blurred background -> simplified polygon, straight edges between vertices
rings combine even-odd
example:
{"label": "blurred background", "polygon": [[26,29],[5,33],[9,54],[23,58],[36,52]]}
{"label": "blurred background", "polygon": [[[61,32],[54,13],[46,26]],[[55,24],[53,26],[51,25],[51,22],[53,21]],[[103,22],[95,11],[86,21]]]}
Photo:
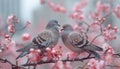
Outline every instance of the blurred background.
{"label": "blurred background", "polygon": [[[5,29],[7,29],[6,21],[8,17],[9,16],[13,14],[14,14],[20,19],[20,23],[17,26],[18,29],[25,25],[27,21],[30,21],[32,23],[30,28],[28,31],[28,29],[20,32],[31,32],[32,35],[34,35],[43,29],[42,27],[44,27],[47,22],[52,19],[54,19],[58,20],[61,25],[68,23],[73,24],[74,24],[75,21],[73,19],[69,18],[67,14],[69,13],[64,14],[55,12],[51,10],[47,4],[43,4],[43,5],[40,4],[40,0],[0,0],[0,19],[1,23],[5,25]],[[66,8],[68,12],[73,10],[73,6],[78,2],[80,2],[80,0],[52,0],[54,3],[58,3],[62,4]],[[95,11],[96,3],[97,1],[101,1],[99,0],[88,0],[88,4],[87,7],[84,8],[85,14],[86,19],[88,16],[89,18],[89,13]],[[110,16],[107,20],[110,21],[111,24],[116,25],[120,28],[120,20],[113,15],[115,14],[111,15]],[[113,0],[101,0],[102,3],[107,3],[111,5],[111,10],[113,7],[114,9],[117,4],[120,4],[120,0],[115,0],[114,2],[110,2]],[[21,35],[19,31],[18,33],[15,34],[17,35]],[[17,41],[20,42],[20,41],[21,40]],[[18,36],[17,39],[19,38]],[[106,22],[105,24],[107,24]],[[116,42],[115,43],[116,45]]]}
{"label": "blurred background", "polygon": [[[15,14],[20,20],[20,22],[17,26],[17,28],[20,28],[25,25],[27,21],[30,21],[31,22],[31,26],[30,29],[26,29],[15,34],[14,38],[16,42],[22,42],[21,38],[21,34],[24,32],[28,32],[33,36],[34,36],[38,33],[43,29],[44,29],[44,28],[46,24],[49,20],[54,19],[58,20],[61,25],[68,23],[73,24],[74,24],[75,21],[67,16],[67,14],[58,13],[51,10],[47,4],[42,5],[40,4],[40,0],[0,0],[0,21],[5,27],[3,28],[7,30],[7,26],[6,21],[9,15],[10,16],[11,14]],[[68,11],[72,11],[73,6],[77,3],[75,2],[79,2],[81,0],[52,0],[53,2],[62,4],[67,10]],[[90,2],[88,2],[88,6],[84,9],[86,14],[86,15],[84,16],[89,17],[89,12],[93,12],[91,11],[95,10],[96,4],[96,2],[100,0],[87,0]],[[111,15],[110,16],[108,20],[113,25],[117,25],[120,30],[120,20],[113,15],[115,14]],[[112,0],[101,0],[103,4],[104,3],[109,3],[111,6],[111,10],[113,7],[114,9],[117,4],[120,4],[120,0],[116,0],[113,4],[111,1]],[[119,41],[120,39],[116,39],[118,40],[111,42],[111,46],[112,44],[116,50],[119,51],[120,49],[120,48],[117,47],[120,45]]]}

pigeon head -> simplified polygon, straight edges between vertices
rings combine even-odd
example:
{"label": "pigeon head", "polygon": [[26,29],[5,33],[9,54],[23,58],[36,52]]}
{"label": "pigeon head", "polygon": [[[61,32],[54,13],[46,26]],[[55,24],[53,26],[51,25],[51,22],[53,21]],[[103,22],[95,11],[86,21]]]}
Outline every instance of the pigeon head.
{"label": "pigeon head", "polygon": [[66,24],[61,27],[64,27],[60,30],[63,31],[73,30],[73,27],[70,25],[68,24]]}
{"label": "pigeon head", "polygon": [[59,25],[57,20],[50,20],[47,25],[46,28],[49,28],[47,29],[52,28],[56,28],[61,26]]}

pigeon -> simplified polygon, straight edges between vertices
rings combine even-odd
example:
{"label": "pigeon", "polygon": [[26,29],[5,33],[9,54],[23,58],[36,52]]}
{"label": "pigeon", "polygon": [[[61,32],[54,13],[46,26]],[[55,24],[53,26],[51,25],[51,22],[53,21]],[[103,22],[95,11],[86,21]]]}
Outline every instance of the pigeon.
{"label": "pigeon", "polygon": [[40,49],[42,52],[43,54],[45,51],[45,50],[47,47],[52,48],[55,46],[56,46],[57,43],[59,39],[59,29],[60,25],[59,25],[57,20],[50,20],[46,26],[45,30],[44,30],[35,37],[33,38],[31,43],[30,43],[26,46],[23,48],[17,50],[17,52],[21,52],[21,53],[16,59],[23,57],[31,52],[28,51],[32,48],[35,49]]}
{"label": "pigeon", "polygon": [[83,34],[79,32],[74,30],[72,26],[68,24],[64,24],[66,25],[63,25],[63,29],[61,29],[62,33],[61,31],[61,37],[62,41],[66,47],[72,51],[73,52],[80,54],[82,52],[86,52],[90,54],[93,54],[95,57],[96,58],[100,59],[100,55],[95,51],[102,51],[104,50],[100,47],[98,47],[98,46],[93,44],[89,42]]}

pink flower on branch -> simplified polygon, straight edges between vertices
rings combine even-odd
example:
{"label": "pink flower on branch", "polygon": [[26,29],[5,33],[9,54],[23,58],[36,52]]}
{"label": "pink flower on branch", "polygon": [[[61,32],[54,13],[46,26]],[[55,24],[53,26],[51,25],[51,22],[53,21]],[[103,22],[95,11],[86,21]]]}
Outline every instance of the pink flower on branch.
{"label": "pink flower on branch", "polygon": [[65,68],[66,69],[74,69],[72,65],[71,66],[71,62],[66,62],[64,66]]}
{"label": "pink flower on branch", "polygon": [[99,13],[106,13],[110,12],[110,5],[108,4],[102,4],[101,1],[98,1],[96,5],[97,7],[96,6],[96,11]]}
{"label": "pink flower on branch", "polygon": [[119,19],[120,17],[120,5],[116,5],[118,6],[113,10],[115,14]]}
{"label": "pink flower on branch", "polygon": [[26,27],[24,28],[29,28],[31,24],[31,22],[29,21],[26,22]]}
{"label": "pink flower on branch", "polygon": [[5,56],[3,55],[10,54],[16,56],[17,55],[16,50],[16,42],[9,37],[9,35],[6,35],[6,38],[1,40],[0,44],[2,45],[0,47],[3,53],[2,55]]}
{"label": "pink flower on branch", "polygon": [[104,43],[102,47],[104,51],[104,55],[102,56],[103,58],[104,61],[105,59],[105,63],[108,64],[112,63],[114,57],[113,56],[114,52],[115,53],[114,49],[109,45],[110,44]]}
{"label": "pink flower on branch", "polygon": [[69,15],[71,17],[69,18],[80,20],[80,21],[84,20],[85,16],[84,16],[83,12],[74,12]]}
{"label": "pink flower on branch", "polygon": [[42,60],[43,56],[41,55],[39,54],[41,54],[41,50],[39,49],[35,49],[31,48],[30,50],[30,54],[27,55],[27,57],[31,60],[29,61],[33,63],[37,63],[37,62]]}
{"label": "pink flower on branch", "polygon": [[105,61],[104,60],[100,60],[90,59],[88,63],[88,69],[102,69],[105,65]]}
{"label": "pink flower on branch", "polygon": [[14,15],[9,16],[7,20],[8,25],[14,24],[19,22],[19,21],[16,16],[17,15],[12,14]]}
{"label": "pink flower on branch", "polygon": [[59,4],[56,4],[51,1],[48,1],[48,4],[51,9],[56,12],[65,13],[66,13],[66,8],[63,6]]}
{"label": "pink flower on branch", "polygon": [[79,3],[75,4],[74,8],[73,6],[73,11],[74,11],[78,12],[82,9],[88,4],[88,0],[81,0]]}
{"label": "pink flower on branch", "polygon": [[77,58],[79,54],[78,54],[74,52],[68,52],[67,55],[68,60],[69,59],[73,59]]}
{"label": "pink flower on branch", "polygon": [[15,31],[15,26],[14,25],[10,25],[8,26],[8,30],[10,33],[14,33]]}
{"label": "pink flower on branch", "polygon": [[104,27],[103,33],[102,31],[104,37],[106,41],[110,41],[116,39],[117,38],[117,34],[119,30],[116,26],[112,27],[109,23],[108,25],[105,29]]}
{"label": "pink flower on branch", "polygon": [[30,34],[26,33],[25,32],[22,36],[22,40],[24,41],[31,40],[31,38]]}
{"label": "pink flower on branch", "polygon": [[46,55],[48,59],[48,60],[55,59],[60,59],[58,58],[62,57],[62,47],[60,46],[57,48],[52,48],[52,49],[48,47],[47,49],[46,47]]}
{"label": "pink flower on branch", "polygon": [[64,65],[62,61],[61,62],[60,60],[56,62],[54,68],[52,69],[64,69]]}
{"label": "pink flower on branch", "polygon": [[99,12],[95,12],[93,13],[94,12],[90,13],[91,18],[94,19],[95,19],[101,16]]}

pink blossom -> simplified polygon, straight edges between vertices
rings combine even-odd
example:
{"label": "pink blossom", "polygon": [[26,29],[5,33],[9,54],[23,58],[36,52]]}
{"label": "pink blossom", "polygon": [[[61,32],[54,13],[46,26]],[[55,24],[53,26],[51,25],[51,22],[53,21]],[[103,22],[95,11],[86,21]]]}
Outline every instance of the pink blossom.
{"label": "pink blossom", "polygon": [[102,69],[104,67],[105,63],[105,61],[101,60],[90,59],[88,63],[88,69]]}
{"label": "pink blossom", "polygon": [[46,57],[47,55],[47,60],[49,60],[53,59],[52,49],[48,47],[46,49],[46,55],[47,53]]}
{"label": "pink blossom", "polygon": [[14,33],[15,31],[14,25],[9,25],[8,27],[8,31],[11,33]]}
{"label": "pink blossom", "polygon": [[4,50],[0,49],[0,53]]}
{"label": "pink blossom", "polygon": [[7,46],[8,51],[7,49],[7,51],[12,52],[10,53],[14,54],[15,57],[17,55],[16,50],[16,43],[13,39]]}
{"label": "pink blossom", "polygon": [[45,0],[40,0],[40,4],[45,4]]}
{"label": "pink blossom", "polygon": [[6,34],[4,37],[6,38],[10,38],[10,35]]}
{"label": "pink blossom", "polygon": [[1,48],[3,51],[4,52],[7,54],[11,53],[9,54],[16,56],[17,55],[16,50],[16,42],[13,40],[9,38],[6,38],[2,40],[1,43]]}
{"label": "pink blossom", "polygon": [[103,59],[107,62],[105,63],[108,64],[112,62],[113,58],[114,50],[109,44],[105,43],[104,43],[102,47],[104,51],[105,52],[106,52],[104,56],[103,55]]}
{"label": "pink blossom", "polygon": [[90,15],[92,19],[96,19],[96,18],[100,17],[100,13],[96,12],[92,13],[90,13]]}
{"label": "pink blossom", "polygon": [[102,4],[99,0],[96,5],[97,7],[97,12],[100,13],[102,12],[107,13],[110,11],[110,5],[108,4]]}
{"label": "pink blossom", "polygon": [[27,56],[33,64],[34,63],[35,63],[42,60],[43,56],[41,55],[39,54],[41,54],[41,50],[39,49],[35,49],[31,48],[30,50],[30,54],[27,55]]}
{"label": "pink blossom", "polygon": [[51,48],[47,47],[46,50],[47,52],[51,52]]}
{"label": "pink blossom", "polygon": [[83,13],[79,12],[74,12],[69,15],[72,19],[77,19],[82,21],[85,17]]}
{"label": "pink blossom", "polygon": [[32,48],[28,51],[33,52],[35,52],[35,50],[36,49]]}
{"label": "pink blossom", "polygon": [[102,1],[98,1],[96,5],[96,7],[97,5],[96,10],[98,13],[102,11],[103,10],[103,6],[101,2]]}
{"label": "pink blossom", "polygon": [[50,1],[49,0],[48,4],[51,9],[56,12],[65,13],[66,13],[66,8],[63,6],[59,4],[56,4]]}
{"label": "pink blossom", "polygon": [[108,4],[104,4],[103,7],[103,12],[108,13],[110,10],[110,5]]}
{"label": "pink blossom", "polygon": [[31,40],[31,38],[30,34],[26,33],[25,32],[22,36],[22,40],[24,41]]}
{"label": "pink blossom", "polygon": [[71,62],[66,62],[64,66],[65,68],[66,69],[73,69],[73,65],[72,67]]}
{"label": "pink blossom", "polygon": [[31,24],[30,20],[29,22],[28,20],[26,23],[26,28],[29,28]]}
{"label": "pink blossom", "polygon": [[97,31],[100,30],[100,25],[98,21],[94,21],[90,26],[90,29],[95,32],[99,32]]}
{"label": "pink blossom", "polygon": [[106,41],[110,41],[116,39],[117,38],[117,34],[119,30],[116,26],[112,27],[109,23],[108,26],[105,28],[104,28],[103,32],[102,32]]}
{"label": "pink blossom", "polygon": [[74,52],[68,52],[67,55],[69,59],[76,59],[74,58],[78,57],[79,54],[78,54]]}
{"label": "pink blossom", "polygon": [[76,24],[73,26],[74,30],[82,31],[83,33],[83,27],[78,25],[79,24]]}
{"label": "pink blossom", "polygon": [[60,59],[58,58],[62,57],[62,50],[60,45],[58,48],[52,48],[52,49],[48,47],[47,49],[46,47],[46,54],[47,60],[56,59]]}
{"label": "pink blossom", "polygon": [[113,10],[115,14],[119,19],[120,17],[120,5],[116,5],[118,6]]}
{"label": "pink blossom", "polygon": [[78,12],[85,7],[88,3],[88,1],[86,0],[80,0],[82,1],[74,5],[76,6],[73,7],[73,11],[77,11]]}
{"label": "pink blossom", "polygon": [[8,25],[14,24],[19,22],[19,21],[16,17],[16,15],[12,14],[14,15],[9,16],[7,20]]}
{"label": "pink blossom", "polygon": [[16,17],[15,15],[12,15],[8,17],[7,21],[8,25],[9,25],[13,24],[14,20]]}
{"label": "pink blossom", "polygon": [[53,69],[64,69],[64,67],[63,62],[59,60],[60,61],[57,61]]}

